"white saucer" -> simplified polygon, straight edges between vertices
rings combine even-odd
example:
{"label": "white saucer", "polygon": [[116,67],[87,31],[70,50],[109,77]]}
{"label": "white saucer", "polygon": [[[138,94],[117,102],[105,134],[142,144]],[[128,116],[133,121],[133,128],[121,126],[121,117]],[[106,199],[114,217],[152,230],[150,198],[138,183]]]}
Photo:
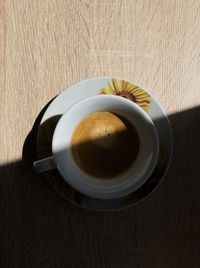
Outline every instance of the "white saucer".
{"label": "white saucer", "polygon": [[[171,160],[172,154],[173,140],[171,127],[167,116],[161,105],[159,103],[153,95],[146,91],[144,92],[149,94],[149,109],[147,112],[154,123],[159,137],[160,146],[159,159],[155,168],[152,174],[146,183],[143,185],[136,191],[122,198],[109,200],[94,199],[81,194],[66,184],[56,170],[45,173],[45,176],[54,189],[58,192],[65,198],[72,202],[72,203],[84,208],[103,211],[121,209],[134,204],[136,202],[142,199],[150,193],[156,187],[167,171]],[[37,141],[37,151],[38,159],[51,155],[51,142],[53,133],[56,123],[64,112],[77,102],[87,97],[99,94],[102,87],[103,88],[107,88],[108,82],[112,82],[112,77],[97,77],[82,81],[63,91],[49,105],[43,116],[38,130]]]}

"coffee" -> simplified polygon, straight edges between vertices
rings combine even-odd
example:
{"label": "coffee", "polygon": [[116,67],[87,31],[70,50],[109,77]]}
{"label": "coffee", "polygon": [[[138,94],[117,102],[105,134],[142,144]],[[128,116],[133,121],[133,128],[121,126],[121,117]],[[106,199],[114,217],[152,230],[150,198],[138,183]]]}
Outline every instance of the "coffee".
{"label": "coffee", "polygon": [[113,178],[125,172],[135,161],[137,157],[139,149],[139,138],[136,130],[130,122],[120,115],[105,111],[101,112],[96,112],[91,114],[80,122],[74,130],[71,141],[71,145],[73,156],[76,162],[82,170],[91,175],[98,178]]}

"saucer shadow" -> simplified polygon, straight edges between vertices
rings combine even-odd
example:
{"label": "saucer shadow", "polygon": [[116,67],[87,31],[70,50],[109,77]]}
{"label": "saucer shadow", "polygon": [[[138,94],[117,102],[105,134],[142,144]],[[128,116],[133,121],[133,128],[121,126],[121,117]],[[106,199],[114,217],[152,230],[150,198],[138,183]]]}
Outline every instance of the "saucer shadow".
{"label": "saucer shadow", "polygon": [[[29,170],[33,170],[33,162],[37,160],[38,159],[37,154],[37,149],[36,151],[37,145],[37,138],[39,126],[43,116],[49,106],[53,101],[56,97],[56,96],[48,102],[43,108],[38,115],[35,121],[31,130],[28,134],[25,140],[22,151],[22,159],[24,163],[24,166]],[[54,122],[55,120],[55,126],[60,117],[52,120]]]}

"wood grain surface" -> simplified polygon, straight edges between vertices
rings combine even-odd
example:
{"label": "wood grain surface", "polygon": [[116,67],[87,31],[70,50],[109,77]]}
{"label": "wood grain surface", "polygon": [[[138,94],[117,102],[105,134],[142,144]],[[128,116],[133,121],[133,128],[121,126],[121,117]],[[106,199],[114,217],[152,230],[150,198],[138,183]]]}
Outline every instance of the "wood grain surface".
{"label": "wood grain surface", "polygon": [[[200,266],[200,177],[199,173],[200,131],[200,0],[79,0],[1,0],[0,6],[0,166],[0,268],[41,267],[85,267],[89,268],[110,267],[196,268]],[[85,211],[73,206],[59,196],[41,176],[35,176],[29,167],[22,163],[22,150],[24,142],[38,114],[46,104],[63,89],[86,77],[109,75],[129,79],[150,91],[158,98],[170,117],[175,138],[173,162],[167,175],[161,184],[148,198],[131,208],[120,212],[100,213]]]}

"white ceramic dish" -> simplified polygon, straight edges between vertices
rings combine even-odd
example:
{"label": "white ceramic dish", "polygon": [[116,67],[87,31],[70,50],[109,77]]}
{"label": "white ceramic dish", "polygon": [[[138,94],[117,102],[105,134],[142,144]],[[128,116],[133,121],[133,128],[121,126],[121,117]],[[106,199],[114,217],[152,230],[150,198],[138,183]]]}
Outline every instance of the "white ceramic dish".
{"label": "white ceramic dish", "polygon": [[[149,178],[140,188],[124,197],[107,200],[90,198],[76,191],[68,185],[63,183],[63,181],[56,172],[50,172],[45,174],[47,179],[54,189],[58,192],[65,198],[72,202],[72,203],[84,208],[95,210],[106,211],[110,210],[121,209],[131,205],[147,196],[158,184],[166,173],[168,169],[172,155],[173,141],[171,127],[167,115],[155,97],[145,91],[149,96],[149,108],[147,113],[153,121],[157,131],[160,145],[158,161],[151,176]],[[98,95],[102,88],[106,88],[108,83],[112,81],[112,77],[97,77],[82,81],[65,90],[52,101],[45,112],[42,118],[38,132],[37,145],[38,158],[47,157],[51,153],[50,144],[52,137],[52,132],[53,132],[57,121],[64,112],[77,102],[86,98],[86,97]]]}

